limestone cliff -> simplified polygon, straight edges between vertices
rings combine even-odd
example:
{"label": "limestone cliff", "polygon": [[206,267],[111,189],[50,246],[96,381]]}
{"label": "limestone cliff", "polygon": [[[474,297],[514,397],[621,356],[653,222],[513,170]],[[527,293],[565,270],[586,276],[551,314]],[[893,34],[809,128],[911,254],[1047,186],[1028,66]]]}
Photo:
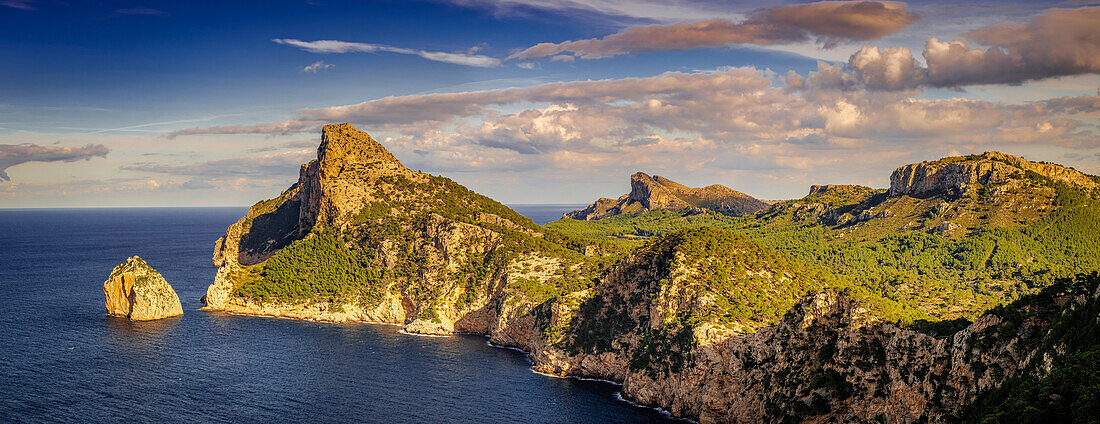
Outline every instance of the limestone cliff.
{"label": "limestone cliff", "polygon": [[935,161],[903,165],[892,172],[889,190],[876,190],[859,186],[830,185],[812,186],[809,195],[801,199],[777,202],[769,208],[756,212],[757,217],[789,216],[793,221],[852,228],[866,227],[876,231],[903,231],[919,227],[931,234],[955,237],[969,234],[962,229],[984,226],[1012,227],[1035,221],[1061,206],[1054,185],[1060,184],[1086,194],[1100,187],[1100,179],[1060,165],[1036,162],[992,150],[983,154],[945,158]]}
{"label": "limestone cliff", "polygon": [[[851,279],[839,277],[733,232],[711,228],[682,229],[635,248],[574,237],[539,226],[506,207],[445,178],[409,170],[367,134],[345,124],[324,126],[317,158],[302,167],[298,182],[274,199],[257,203],[216,242],[213,262],[220,270],[203,299],[208,310],[333,321],[365,321],[403,324],[406,331],[431,334],[469,332],[489,335],[493,343],[528,350],[537,370],[553,374],[604,378],[623,383],[624,397],[707,423],[876,421],[883,422],[955,421],[975,399],[1026,369],[1039,376],[1051,369],[1033,365],[1059,353],[1046,342],[1058,312],[1096,302],[1096,288],[1058,291],[1044,304],[1026,303],[987,314],[961,329],[901,327],[886,321],[884,310],[897,304]],[[617,200],[601,199],[578,219],[662,208],[699,208],[751,212],[767,204],[724,188],[691,189],[659,177],[635,174],[631,193]],[[820,217],[838,209],[861,220],[887,219],[887,192],[856,186],[815,186],[801,204],[822,204]],[[779,214],[802,208],[786,203],[765,213]]]}
{"label": "limestone cliff", "polygon": [[1085,189],[1097,188],[1097,181],[1076,170],[1053,164],[1031,162],[1022,158],[991,150],[981,155],[947,158],[936,161],[905,165],[895,170],[891,176],[890,196],[941,194],[956,197],[967,195],[972,190],[982,185],[1003,183],[1013,179],[1022,178],[1026,172],[1033,172],[1041,176]]}
{"label": "limestone cliff", "polygon": [[[593,265],[584,244],[565,246],[544,242],[542,229],[523,216],[448,179],[409,170],[368,135],[347,124],[324,126],[316,160],[302,166],[299,181],[276,198],[257,203],[215,243],[214,264],[220,268],[204,299],[206,309],[255,314],[339,321],[361,320],[407,324],[407,331],[446,335],[456,330],[486,332],[509,314],[520,313],[566,286],[591,284],[577,272]],[[331,255],[316,250],[346,252],[350,255],[345,265],[325,262]],[[300,257],[316,254],[315,262],[303,263]]]}
{"label": "limestone cliff", "polygon": [[141,258],[135,256],[130,258],[124,263],[115,267],[103,285],[106,309],[109,315],[124,317],[137,321],[153,320],[182,315],[182,306],[177,294],[159,273],[152,268]]}
{"label": "limestone cliff", "polygon": [[[736,318],[736,310],[723,310],[721,295],[732,295],[752,279],[725,288],[701,286],[700,266],[712,261],[694,262],[676,238],[689,236],[679,233],[627,257],[583,303],[568,299],[537,310],[526,324],[493,334],[493,342],[530,349],[538,371],[561,375],[591,376],[624,382],[623,395],[641,404],[662,407],[677,416],[696,418],[703,423],[812,422],[959,422],[979,397],[1024,373],[1041,378],[1051,373],[1056,357],[1068,348],[1059,335],[1079,331],[1089,334],[1100,326],[1100,294],[1096,274],[1073,283],[1065,281],[1007,307],[988,312],[971,323],[964,321],[941,322],[934,325],[903,327],[881,319],[871,304],[834,287],[818,288],[813,279],[798,282],[786,270],[790,264],[746,262],[732,268],[765,278],[760,289],[782,299],[796,287],[810,288],[810,294],[788,304],[787,312],[772,326]],[[741,252],[728,258],[752,256],[753,244],[734,240],[714,246]],[[1082,311],[1083,322],[1066,321],[1069,311]]]}
{"label": "limestone cliff", "polygon": [[586,208],[564,214],[564,217],[579,220],[594,220],[625,213],[632,214],[661,209],[675,210],[692,209],[706,209],[729,215],[739,215],[753,213],[767,207],[768,203],[721,185],[716,184],[701,188],[691,188],[659,176],[650,176],[641,172],[631,175],[631,192],[616,199],[601,198]]}

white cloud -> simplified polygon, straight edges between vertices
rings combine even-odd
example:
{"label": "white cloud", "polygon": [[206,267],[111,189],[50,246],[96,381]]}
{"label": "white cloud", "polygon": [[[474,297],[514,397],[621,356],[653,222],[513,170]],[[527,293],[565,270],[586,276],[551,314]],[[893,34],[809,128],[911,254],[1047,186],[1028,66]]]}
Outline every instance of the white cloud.
{"label": "white cloud", "polygon": [[322,61],[317,61],[305,67],[302,70],[303,73],[311,73],[315,74],[319,71],[335,67],[335,65],[326,63]]}
{"label": "white cloud", "polygon": [[105,157],[111,150],[102,144],[91,144],[80,146],[39,145],[30,143],[22,144],[0,144],[0,181],[10,181],[6,169],[26,162],[73,162],[81,160],[88,160],[95,157]]}
{"label": "white cloud", "polygon": [[374,53],[385,52],[418,56],[428,60],[474,67],[495,67],[501,64],[499,59],[469,52],[455,53],[429,51],[389,46],[385,45],[334,40],[326,40],[306,41],[291,39],[276,38],[272,40],[276,43],[293,46],[312,53]]}
{"label": "white cloud", "polygon": [[480,7],[492,9],[501,14],[523,14],[528,9],[565,13],[581,11],[612,17],[647,20],[661,22],[708,19],[716,17],[737,17],[737,14],[731,14],[727,5],[720,2],[681,0],[441,0],[447,2],[464,6]]}
{"label": "white cloud", "polygon": [[[315,130],[324,123],[348,121],[371,133],[411,167],[442,172],[476,171],[480,175],[511,176],[527,175],[536,180],[576,181],[579,168],[587,178],[610,179],[637,171],[668,172],[756,173],[752,178],[757,184],[845,182],[885,179],[891,169],[921,152],[1047,149],[1094,150],[1100,148],[1100,136],[1090,122],[1100,117],[1100,96],[1069,97],[1022,104],[1004,104],[964,98],[916,99],[917,91],[871,91],[852,88],[858,82],[839,67],[822,63],[818,70],[806,76],[788,75],[787,85],[777,85],[769,72],[748,67],[689,73],[671,72],[652,77],[552,83],[520,88],[391,97],[356,104],[301,111],[295,119],[277,123],[186,130],[179,135],[209,133],[276,133]],[[896,81],[897,72],[884,67],[881,76],[865,74],[865,78]]]}
{"label": "white cloud", "polygon": [[0,6],[5,6],[18,9],[25,10],[35,10],[35,7],[32,5],[37,1],[33,0],[5,0],[0,2]]}
{"label": "white cloud", "polygon": [[741,44],[767,45],[801,43],[815,40],[830,48],[842,42],[875,40],[898,31],[912,23],[916,18],[907,11],[904,3],[876,1],[830,1],[768,8],[756,11],[740,22],[723,19],[712,19],[701,21],[630,27],[606,37],[553,43],[541,43],[512,54],[507,59],[530,60],[551,57],[560,60],[565,52],[582,59],[599,59],[633,53],[720,47]]}

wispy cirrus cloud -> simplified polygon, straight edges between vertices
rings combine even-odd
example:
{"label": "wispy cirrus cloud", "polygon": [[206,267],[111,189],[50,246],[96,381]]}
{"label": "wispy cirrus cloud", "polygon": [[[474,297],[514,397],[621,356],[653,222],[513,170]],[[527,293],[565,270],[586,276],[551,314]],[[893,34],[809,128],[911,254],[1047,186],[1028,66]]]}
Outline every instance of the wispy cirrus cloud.
{"label": "wispy cirrus cloud", "polygon": [[293,171],[316,155],[316,150],[312,148],[300,148],[295,150],[271,153],[253,156],[246,156],[197,162],[188,164],[172,163],[148,162],[130,164],[121,166],[122,170],[129,171],[208,178],[253,177],[284,177],[294,174]]}
{"label": "wispy cirrus cloud", "polygon": [[90,144],[82,146],[67,146],[49,145],[45,146],[29,143],[22,144],[0,144],[0,181],[11,181],[6,171],[10,167],[29,162],[73,162],[81,160],[88,160],[95,157],[105,157],[111,150],[102,144]]}
{"label": "wispy cirrus cloud", "polygon": [[324,40],[306,41],[294,39],[277,38],[272,40],[276,43],[295,47],[313,53],[333,54],[338,53],[380,53],[384,52],[419,56],[428,60],[459,65],[477,67],[493,67],[500,66],[501,62],[499,59],[470,52],[462,52],[456,53],[421,50],[376,44],[335,40]]}
{"label": "wispy cirrus cloud", "polygon": [[525,14],[529,9],[575,15],[575,12],[585,12],[609,17],[662,22],[670,22],[706,19],[729,14],[727,2],[677,0],[442,0],[442,1],[462,6],[492,9],[499,14]]}
{"label": "wispy cirrus cloud", "polygon": [[37,9],[33,6],[36,1],[34,0],[4,0],[0,2],[0,6],[5,6],[18,9],[25,10],[33,10]]}
{"label": "wispy cirrus cloud", "polygon": [[510,55],[507,59],[532,60],[551,57],[555,60],[567,60],[563,53],[582,59],[598,59],[633,53],[719,47],[741,44],[769,45],[816,41],[824,43],[825,47],[832,47],[842,42],[875,40],[898,31],[912,23],[917,18],[907,11],[904,3],[880,1],[839,1],[767,8],[756,11],[740,22],[723,19],[713,19],[704,21],[630,27],[606,37],[553,43],[541,43]]}

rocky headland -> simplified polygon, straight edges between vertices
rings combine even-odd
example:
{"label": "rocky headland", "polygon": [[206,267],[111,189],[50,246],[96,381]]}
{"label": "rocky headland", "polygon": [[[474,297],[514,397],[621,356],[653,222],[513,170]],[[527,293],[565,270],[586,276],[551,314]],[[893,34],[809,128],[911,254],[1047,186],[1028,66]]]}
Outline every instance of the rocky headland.
{"label": "rocky headland", "polygon": [[103,285],[106,309],[109,315],[123,317],[136,321],[147,321],[182,315],[181,302],[173,289],[160,274],[139,257],[135,256],[115,267]]}
{"label": "rocky headland", "polygon": [[[431,334],[466,332],[488,335],[493,343],[527,350],[538,371],[557,375],[601,378],[623,383],[623,397],[706,423],[793,422],[952,422],[964,420],[974,404],[1013,380],[1046,378],[1058,367],[1058,358],[1080,348],[1073,340],[1058,338],[1067,327],[1097,329],[1097,276],[1075,282],[1065,280],[1005,307],[964,319],[927,322],[922,326],[895,323],[887,312],[900,304],[858,279],[837,275],[734,232],[707,227],[680,229],[636,247],[573,236],[542,228],[504,206],[447,179],[409,170],[367,134],[345,124],[324,126],[317,159],[302,166],[299,181],[276,198],[257,203],[215,243],[213,262],[219,272],[203,299],[208,310],[333,321],[365,321],[401,324],[409,332]],[[1048,186],[1030,186],[1038,177],[1079,180],[1067,171],[1023,164],[1001,180],[984,171],[937,165],[896,172],[897,187],[887,191],[855,186],[816,186],[804,200],[783,202],[774,206],[723,188],[689,189],[661,178],[635,174],[630,195],[590,206],[575,219],[597,219],[604,214],[660,209],[703,208],[766,217],[798,212],[807,223],[845,207],[832,225],[865,226],[926,213],[924,200],[942,213],[920,225],[937,225],[955,213],[959,193],[975,196],[1002,189],[1006,182],[1053,199]],[[1013,162],[1011,158],[983,156],[963,161]],[[1078,187],[1095,187],[1087,175]],[[906,193],[928,193],[927,199],[915,199]]]}
{"label": "rocky headland", "polygon": [[632,174],[630,184],[632,191],[616,199],[602,198],[583,209],[566,213],[563,217],[579,220],[596,220],[620,214],[635,214],[661,209],[677,211],[682,210],[708,210],[729,215],[738,215],[754,213],[768,207],[769,203],[740,192],[718,184],[700,188],[691,188],[660,176],[651,176],[641,172]]}

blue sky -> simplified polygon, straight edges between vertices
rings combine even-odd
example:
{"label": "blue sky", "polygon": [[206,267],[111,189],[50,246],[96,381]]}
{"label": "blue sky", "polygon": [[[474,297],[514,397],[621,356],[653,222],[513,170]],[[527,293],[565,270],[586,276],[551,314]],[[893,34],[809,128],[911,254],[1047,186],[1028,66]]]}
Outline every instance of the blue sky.
{"label": "blue sky", "polygon": [[[0,207],[244,205],[275,195],[297,177],[297,164],[309,160],[322,122],[349,121],[375,136],[410,167],[449,176],[501,201],[520,203],[581,203],[622,194],[633,171],[654,173],[694,185],[721,183],[765,199],[800,197],[811,183],[849,183],[886,186],[890,170],[907,162],[996,149],[1100,173],[1097,124],[1098,64],[1086,58],[1100,49],[1096,8],[1087,3],[926,2],[857,4],[768,3],[530,0],[381,1],[169,2],[165,3],[3,0],[0,9],[0,176]],[[603,93],[600,98],[556,92],[552,83],[590,81],[582,91]],[[993,47],[1012,60],[986,55],[983,63],[964,62],[962,52]],[[855,13],[882,21],[864,28],[847,19]],[[447,100],[473,103],[477,110],[459,110]],[[921,55],[930,46],[943,49],[939,57]],[[1018,34],[1037,34],[1032,41],[1015,40]],[[1051,102],[1065,96],[1077,107]],[[795,89],[792,70],[805,84]],[[411,112],[389,116],[400,105]]]}

